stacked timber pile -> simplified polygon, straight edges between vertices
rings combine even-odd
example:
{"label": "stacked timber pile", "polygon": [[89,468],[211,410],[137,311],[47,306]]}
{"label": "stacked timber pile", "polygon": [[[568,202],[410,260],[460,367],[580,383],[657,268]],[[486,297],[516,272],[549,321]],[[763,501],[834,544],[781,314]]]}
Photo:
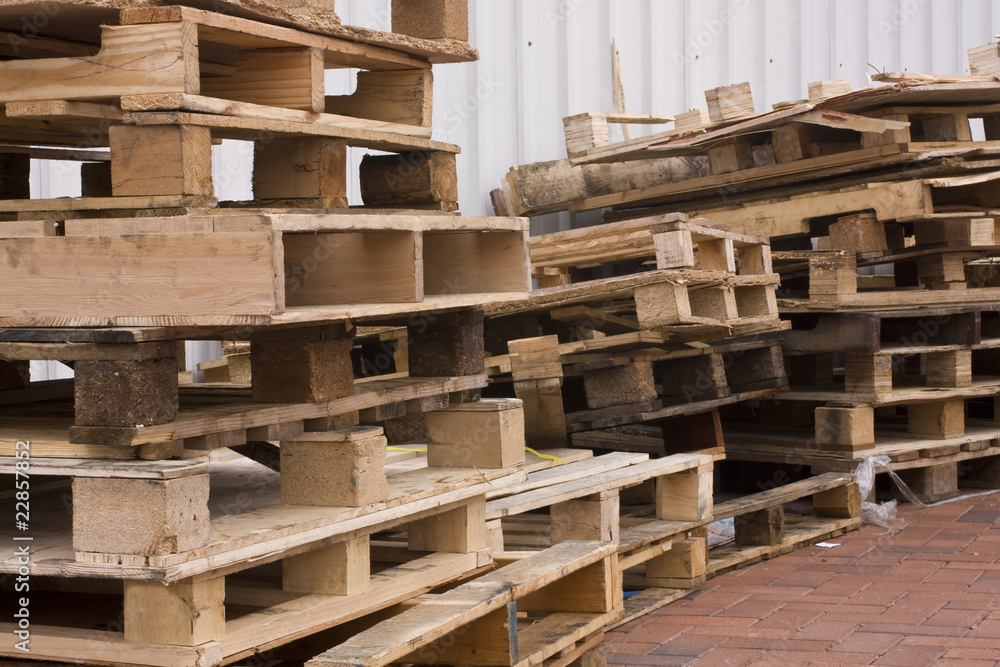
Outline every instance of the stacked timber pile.
{"label": "stacked timber pile", "polygon": [[[456,217],[455,146],[431,140],[432,63],[469,61],[476,56],[454,18],[464,3],[448,1],[394,3],[395,34],[339,26],[330,2],[274,3],[238,0],[168,6],[157,1],[0,4],[0,26],[16,37],[20,19],[50,9],[36,36],[5,51],[0,73],[3,178],[0,184],[0,239],[5,261],[0,302],[0,507],[8,518],[0,534],[28,554],[4,552],[0,572],[29,578],[30,622],[0,624],[1,631],[24,642],[0,646],[3,660],[134,666],[256,664],[288,644],[312,639],[317,654],[338,642],[318,634],[351,632],[438,588],[495,568],[485,508],[488,492],[526,483],[527,475],[559,464],[551,458],[525,458],[522,407],[516,399],[480,399],[485,375],[482,305],[524,297],[529,285],[526,220]],[[254,199],[248,203],[217,201],[210,150],[221,138],[254,141]],[[29,185],[30,159],[81,161],[81,198],[32,199]],[[210,383],[194,384],[180,372],[188,339],[229,341],[227,363],[208,368]],[[392,153],[365,159],[360,171],[366,208],[346,210],[347,148],[353,145]],[[594,540],[573,543],[573,557],[544,579],[547,584],[610,558],[614,548]],[[359,68],[357,91],[349,96],[325,96],[324,68]],[[73,380],[31,383],[28,363],[53,359],[73,366]],[[425,456],[388,447],[388,437],[417,421]],[[620,585],[612,579],[598,629],[622,613]],[[558,612],[560,607],[543,599],[534,609]]]}
{"label": "stacked timber pile", "polygon": [[792,329],[782,339],[792,390],[763,402],[744,403],[725,412],[727,458],[761,462],[760,470],[741,464],[740,473],[751,485],[800,474],[853,470],[864,458],[884,454],[918,496],[931,501],[957,494],[958,482],[994,486],[1000,482],[996,399],[1000,392],[1000,376],[995,367],[998,288],[994,268],[1000,249],[994,233],[1000,161],[998,50],[996,44],[970,51],[973,75],[880,74],[872,78],[881,85],[852,91],[848,82],[828,81],[809,84],[809,99],[779,104],[770,112],[757,114],[746,83],[706,92],[707,109],[678,115],[673,130],[611,145],[601,115],[587,114],[567,120],[570,159],[513,168],[493,197],[497,212],[532,215],[556,211],[606,210],[605,221],[615,224],[678,212],[769,236],[775,270],[782,278],[776,306]]}
{"label": "stacked timber pile", "polygon": [[[771,269],[771,247],[766,237],[719,229],[682,214],[665,214],[531,238],[532,272],[542,287],[525,299],[487,306],[487,344],[495,355],[487,360],[495,391],[502,387],[525,402],[527,439],[534,446],[563,445],[570,434],[575,445],[661,454],[722,446],[718,408],[772,394],[787,387],[780,345],[773,335],[785,327],[778,317],[775,294],[778,277]],[[623,275],[595,279],[595,270],[624,268]],[[639,427],[628,432],[602,430],[632,425]],[[660,423],[670,435],[666,442],[660,436]],[[653,424],[652,434],[641,427]]]}

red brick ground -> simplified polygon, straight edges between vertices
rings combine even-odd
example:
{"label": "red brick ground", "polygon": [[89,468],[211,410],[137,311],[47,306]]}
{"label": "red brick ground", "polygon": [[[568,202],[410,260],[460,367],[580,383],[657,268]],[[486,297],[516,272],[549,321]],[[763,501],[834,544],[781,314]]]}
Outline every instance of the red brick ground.
{"label": "red brick ground", "polygon": [[652,666],[697,665],[821,665],[1000,666],[1000,493],[927,508],[901,504],[898,515],[907,521],[904,529],[890,538],[880,528],[870,526],[830,541],[841,545],[833,548],[811,547],[713,579],[687,597],[607,634],[608,662],[618,665]]}

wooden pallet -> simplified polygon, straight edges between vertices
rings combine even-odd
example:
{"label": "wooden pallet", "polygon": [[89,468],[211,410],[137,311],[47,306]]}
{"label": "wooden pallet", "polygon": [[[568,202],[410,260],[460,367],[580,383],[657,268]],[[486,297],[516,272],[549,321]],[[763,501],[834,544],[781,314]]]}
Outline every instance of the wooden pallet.
{"label": "wooden pallet", "polygon": [[492,379],[494,393],[502,391],[508,381],[513,384],[513,393],[524,402],[528,443],[550,446],[566,441],[567,435],[603,428],[710,412],[719,406],[785,390],[787,384],[779,342],[758,338],[692,345],[671,342],[668,337],[623,334],[560,345],[556,335],[508,341],[509,354],[484,360]]}
{"label": "wooden pallet", "polygon": [[[392,152],[395,156],[366,156],[361,167],[362,196],[367,206],[457,211],[456,146],[431,140],[432,62],[475,60],[476,52],[456,34],[467,29],[467,9],[462,2],[452,2],[446,14],[439,2],[404,3],[392,11],[400,30],[437,35],[432,39],[341,26],[335,20],[327,22],[328,36],[189,6],[149,7],[150,2],[109,2],[123,8],[120,13],[104,7],[68,8],[53,21],[46,14],[45,37],[33,38],[27,49],[17,45],[20,23],[11,33],[10,57],[0,65],[5,83],[0,90],[5,109],[0,125],[0,159],[8,176],[0,186],[0,218],[12,220],[60,222],[68,217],[182,215],[216,207],[211,146],[224,138],[254,142],[254,206],[347,208],[347,147],[356,146]],[[80,160],[82,198],[30,199],[30,158]],[[358,67],[356,91],[349,95],[325,95],[324,69]],[[0,25],[23,18],[0,7]],[[109,147],[111,152],[79,150]],[[211,9],[233,9],[223,3]]]}
{"label": "wooden pallet", "polygon": [[[861,528],[861,499],[853,475],[846,473],[827,473],[713,505],[713,520],[735,518],[735,539],[733,543],[710,548],[705,555],[704,575],[709,578],[793,551],[799,548]],[[670,603],[688,592],[687,588],[668,585],[660,585],[645,589],[625,601],[625,617],[617,624],[627,623]],[[800,514],[801,510],[786,513],[785,504],[811,497],[812,514]]]}
{"label": "wooden pallet", "polygon": [[843,372],[834,368],[832,353],[808,354],[789,358],[792,391],[782,397],[787,400],[811,400],[830,403],[869,403],[875,406],[917,402],[923,399],[990,397],[1000,392],[1000,371],[996,363],[1000,341],[991,339],[975,345],[913,345],[885,348],[876,352],[845,352]]}
{"label": "wooden pallet", "polygon": [[764,464],[771,470],[776,466],[785,466],[796,471],[809,470],[814,474],[829,471],[854,471],[865,458],[885,455],[891,460],[888,468],[899,474],[917,496],[924,502],[933,502],[957,495],[959,487],[1000,488],[1000,451],[997,447],[1000,430],[989,420],[968,420],[963,436],[943,439],[914,439],[891,429],[878,432],[873,446],[851,452],[829,451],[814,444],[810,432],[804,430],[769,428],[767,433],[732,425],[726,429],[728,459],[735,461]]}
{"label": "wooden pallet", "polygon": [[[0,245],[21,259],[6,265],[4,300],[0,301],[0,323],[7,327],[175,325],[230,326],[358,319],[393,313],[397,315],[471,305],[485,299],[484,294],[496,294],[501,302],[523,294],[528,289],[527,228],[525,221],[514,219],[322,214],[282,215],[252,213],[236,215],[191,216],[177,230],[170,219],[80,220],[66,222],[66,236],[43,238],[5,238]],[[171,276],[165,292],[164,276]]]}
{"label": "wooden pallet", "polygon": [[[649,330],[682,330],[689,325],[736,328],[758,325],[779,325],[774,287],[779,279],[774,275],[731,276],[724,272],[679,269],[666,271],[653,271],[627,276],[588,281],[571,285],[535,290],[526,298],[494,303],[485,307],[489,318],[503,318],[527,315],[544,315],[583,326],[589,321],[591,330],[613,332]],[[563,310],[575,306],[584,306],[568,311]]]}
{"label": "wooden pallet", "polygon": [[[788,313],[863,310],[884,310],[925,306],[969,305],[994,302],[1000,292],[989,281],[993,274],[992,258],[1000,251],[1000,247],[970,247],[964,248],[944,248],[933,250],[914,248],[907,251],[880,253],[860,261],[855,253],[847,251],[794,251],[777,253],[778,271],[782,276],[782,286],[779,296],[779,309]],[[877,266],[875,274],[859,272],[862,266]],[[970,267],[980,264],[984,270],[973,272]]]}
{"label": "wooden pallet", "polygon": [[[40,11],[47,20],[32,39],[11,39],[5,56],[19,58],[47,58],[59,56],[94,56],[98,51],[103,25],[170,22],[184,12],[205,9],[219,18],[217,28],[245,33],[249,42],[255,37],[311,46],[343,54],[343,66],[377,67],[381,62],[383,68],[398,69],[400,55],[411,55],[414,60],[436,63],[473,61],[478,53],[468,45],[467,13],[464,1],[450,3],[451,16],[443,16],[440,2],[425,0],[413,4],[417,12],[396,9],[391,14],[393,34],[341,23],[330,3],[270,5],[249,0],[188,0],[178,3],[156,0],[103,0],[81,6],[77,3],[60,6],[57,13],[44,5]],[[0,9],[0,29],[20,37],[26,7],[42,3],[10,3]],[[257,24],[266,22],[270,31],[258,33],[241,19]],[[288,34],[302,35],[289,40]],[[314,40],[300,44],[301,38]]]}
{"label": "wooden pallet", "polygon": [[[329,427],[381,422],[400,416],[438,410],[475,400],[485,385],[482,312],[474,309],[409,317],[404,356],[394,350],[384,365],[378,355],[389,353],[376,349],[374,361],[365,368],[364,344],[355,356],[355,330],[336,325],[260,331],[229,331],[250,339],[251,386],[178,384],[178,346],[174,339],[192,336],[191,329],[119,330],[7,330],[1,333],[0,352],[7,361],[0,362],[0,399],[6,451],[27,434],[36,439],[42,455],[62,457],[165,458],[260,440],[275,440]],[[33,359],[58,360],[74,363],[75,379],[30,385],[26,362]]]}
{"label": "wooden pallet", "polygon": [[[614,545],[597,541],[566,541],[538,553],[510,559],[509,564],[474,581],[432,597],[318,655],[306,663],[309,667],[329,667],[335,665],[362,665],[374,667],[396,663],[490,665],[499,667],[558,666],[577,664],[588,653],[600,659],[604,626],[622,616],[621,588],[614,561]],[[586,664],[602,664],[589,659]]]}
{"label": "wooden pallet", "polygon": [[900,351],[927,346],[964,346],[977,345],[1000,337],[1000,315],[991,304],[968,306],[943,306],[923,308],[903,308],[893,310],[811,314],[790,314],[786,316],[792,325],[792,330],[783,333],[783,348],[791,355],[818,354],[839,351],[869,353]]}
{"label": "wooden pallet", "polygon": [[[995,151],[998,137],[990,120],[986,141],[972,142],[969,133],[968,117],[994,118],[990,102],[1000,97],[996,83],[982,79],[974,82],[912,82],[776,106],[776,111],[758,115],[716,116],[709,127],[672,130],[615,145],[596,147],[567,162],[540,163],[513,168],[494,196],[495,208],[508,214],[535,214],[562,210],[581,211],[610,207],[630,209],[667,204],[686,212],[705,210],[693,201],[715,198],[720,187],[728,194],[774,189],[792,182],[823,181],[867,171],[907,169],[945,156],[950,151],[972,157],[976,151]],[[777,236],[783,233],[767,227],[753,227]],[[749,90],[735,92],[737,97],[749,97]],[[746,105],[736,104],[734,108],[746,110]]]}
{"label": "wooden pallet", "polygon": [[638,260],[655,259],[656,270],[686,268],[725,272],[734,275],[763,275],[772,273],[769,245],[765,237],[741,234],[707,226],[705,220],[690,220],[684,214],[672,214],[531,237],[532,272],[542,288],[578,282],[583,269]]}
{"label": "wooden pallet", "polygon": [[[403,452],[387,455],[380,429],[369,428],[311,434],[282,442],[280,474],[231,452],[202,461],[121,463],[32,459],[32,471],[38,480],[52,476],[57,483],[33,485],[32,576],[49,582],[33,601],[32,658],[75,663],[81,655],[94,663],[132,665],[227,664],[390,608],[441,586],[486,571],[493,566],[484,511],[485,494],[525,480],[522,463],[492,470],[485,460],[475,467],[427,466],[441,456],[443,443],[430,443],[426,457]],[[141,554],[180,545],[182,552],[148,555],[81,552],[91,543],[110,548],[147,543]],[[377,540],[377,534],[406,528],[409,540],[390,544]],[[526,469],[541,470],[556,464],[533,455]],[[92,601],[75,612],[65,602],[82,594]],[[0,460],[0,473],[13,474],[18,458]],[[458,431],[485,433],[488,427],[466,422]],[[0,571],[18,571],[15,557],[0,565]],[[0,502],[14,503],[14,494],[4,493]],[[446,454],[453,462],[465,454],[452,451]],[[386,458],[385,472],[373,463]],[[556,450],[573,461],[581,457]],[[16,659],[13,649],[0,655]],[[72,489],[59,479],[72,478]]]}

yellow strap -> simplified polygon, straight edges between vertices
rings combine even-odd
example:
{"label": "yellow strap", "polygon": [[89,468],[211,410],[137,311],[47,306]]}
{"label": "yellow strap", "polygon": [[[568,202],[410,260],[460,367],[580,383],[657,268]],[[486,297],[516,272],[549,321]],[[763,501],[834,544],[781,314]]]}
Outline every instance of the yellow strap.
{"label": "yellow strap", "polygon": [[392,452],[426,452],[428,448],[414,448],[392,447],[387,447],[387,451]]}
{"label": "yellow strap", "polygon": [[543,454],[529,447],[525,447],[525,450],[543,459],[552,460],[556,461],[563,465],[568,463],[564,460],[555,456],[547,454]]}

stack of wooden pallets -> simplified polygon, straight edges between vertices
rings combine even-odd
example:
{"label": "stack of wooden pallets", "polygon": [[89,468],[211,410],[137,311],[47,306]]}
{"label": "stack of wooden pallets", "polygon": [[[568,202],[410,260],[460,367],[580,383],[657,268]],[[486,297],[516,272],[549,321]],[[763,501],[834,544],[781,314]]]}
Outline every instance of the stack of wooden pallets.
{"label": "stack of wooden pallets", "polygon": [[[707,109],[678,115],[673,130],[611,145],[601,115],[587,114],[566,120],[570,159],[513,168],[493,197],[497,212],[533,215],[557,211],[604,210],[608,226],[677,212],[769,237],[774,271],[782,277],[776,306],[792,329],[781,337],[792,391],[727,409],[724,421],[728,459],[762,463],[759,468],[740,463],[740,474],[755,484],[801,474],[853,470],[862,459],[883,453],[918,496],[931,501],[955,495],[960,484],[996,486],[1000,481],[996,397],[1000,395],[1000,377],[994,368],[998,290],[994,263],[1000,252],[994,229],[1000,206],[995,190],[1000,171],[998,52],[995,44],[969,52],[973,75],[942,76],[907,73],[877,74],[875,87],[852,91],[848,82],[828,81],[809,84],[809,99],[777,104],[771,112],[757,114],[747,83],[707,91]],[[558,272],[544,265],[544,279]]]}
{"label": "stack of wooden pallets", "polygon": [[[0,297],[0,473],[1,540],[29,548],[0,559],[3,590],[28,567],[29,628],[0,622],[1,632],[26,631],[29,651],[0,645],[0,659],[51,664],[144,665],[380,664],[601,665],[604,629],[668,602],[715,573],[857,527],[861,508],[852,476],[836,473],[716,505],[713,496],[715,465],[721,458],[717,408],[784,389],[783,361],[772,333],[780,331],[767,236],[721,229],[685,215],[658,215],[604,229],[529,242],[527,219],[457,217],[456,147],[431,139],[432,64],[473,60],[462,0],[393,2],[393,34],[341,25],[324,0],[274,5],[264,0],[195,1],[173,6],[156,0],[90,0],[83,2],[0,2],[0,26],[11,38],[0,67],[0,163],[0,242],[4,290]],[[565,447],[567,433],[590,433],[595,449],[650,448],[648,435],[593,430],[693,415],[683,449],[703,450],[652,458],[644,451],[605,454]],[[211,147],[223,138],[254,142],[253,201],[218,201]],[[32,199],[28,179],[31,159],[81,162],[81,198]],[[207,383],[193,383],[183,358],[185,340],[225,340],[226,360],[205,365]],[[365,207],[346,208],[349,146],[391,153],[364,158],[359,175]],[[654,258],[657,269],[594,282],[582,275],[595,266]],[[736,546],[708,557],[708,522],[736,516]],[[354,94],[326,96],[324,68],[359,68]],[[58,360],[74,368],[74,379],[30,383],[29,362]],[[562,380],[583,382],[587,406],[577,411],[549,401]],[[817,516],[784,520],[784,503],[809,496]],[[553,438],[539,411],[559,409]],[[552,322],[576,337],[539,337]],[[26,12],[37,18],[37,32],[19,33]],[[624,602],[624,583],[649,591]],[[534,320],[534,335],[507,335]],[[531,293],[532,267],[546,288]]]}
{"label": "stack of wooden pallets", "polygon": [[[486,384],[482,308],[485,303],[523,298],[530,285],[526,220],[456,217],[455,147],[431,140],[431,64],[475,59],[455,15],[463,2],[397,3],[394,34],[340,26],[328,2],[280,8],[250,0],[185,5],[111,0],[93,3],[2,3],[0,26],[16,37],[24,12],[52,12],[0,65],[4,175],[0,203],[4,293],[0,300],[0,506],[9,520],[0,531],[7,544],[26,544],[31,557],[4,552],[0,573],[30,575],[27,651],[6,642],[0,649],[3,659],[77,664],[234,665],[380,614],[495,567],[486,512],[487,493],[526,482],[526,473],[558,465],[552,458],[525,458],[522,405],[517,399],[480,399]],[[242,383],[180,384],[186,339],[241,341]],[[213,184],[212,145],[223,138],[255,142],[253,202],[219,202]],[[80,160],[82,198],[33,199],[29,189],[30,159]],[[347,149],[353,145],[391,152],[362,162],[364,209],[346,209]],[[424,455],[390,449],[385,430],[408,416],[421,423]],[[611,557],[606,544],[587,541],[548,582]],[[359,68],[357,91],[349,96],[325,96],[324,68]],[[364,368],[367,336],[402,329],[405,345]],[[73,367],[74,380],[31,383],[31,360],[58,360]],[[611,578],[608,608],[597,625],[620,615],[620,584]],[[7,619],[0,628],[9,637],[17,628]],[[382,540],[402,530],[406,540]]]}
{"label": "stack of wooden pallets", "polygon": [[[496,391],[502,386],[525,402],[528,442],[539,446],[565,443],[569,434],[577,445],[664,454],[664,440],[658,436],[660,422],[672,432],[665,449],[669,453],[722,445],[718,408],[772,394],[787,387],[780,344],[774,335],[787,326],[778,319],[775,290],[779,277],[773,272],[768,237],[709,227],[708,221],[679,214],[664,214],[531,238],[532,271],[542,287],[525,299],[487,306],[487,343],[494,355],[486,361]],[[653,442],[648,432],[609,432],[605,429],[655,424]],[[595,272],[614,269],[623,275],[596,279]]]}

